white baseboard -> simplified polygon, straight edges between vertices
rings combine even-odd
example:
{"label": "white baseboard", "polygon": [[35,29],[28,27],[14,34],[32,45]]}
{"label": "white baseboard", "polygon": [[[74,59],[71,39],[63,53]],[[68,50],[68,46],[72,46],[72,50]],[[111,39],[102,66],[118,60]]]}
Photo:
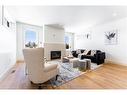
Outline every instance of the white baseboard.
{"label": "white baseboard", "polygon": [[24,63],[24,60],[17,60],[16,63]]}
{"label": "white baseboard", "polygon": [[120,65],[127,66],[127,63],[118,62],[110,60],[105,60],[105,63],[109,63],[116,64]]}
{"label": "white baseboard", "polygon": [[4,71],[2,76],[0,76],[0,81],[4,80],[10,73],[11,71],[12,73],[12,69],[13,71],[15,64],[16,66],[16,63],[14,64],[7,68],[9,69],[5,70],[5,73]]}

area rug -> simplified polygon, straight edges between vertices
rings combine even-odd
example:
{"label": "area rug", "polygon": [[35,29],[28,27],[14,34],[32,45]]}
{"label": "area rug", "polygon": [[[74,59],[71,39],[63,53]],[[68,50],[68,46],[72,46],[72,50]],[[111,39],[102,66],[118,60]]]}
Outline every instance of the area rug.
{"label": "area rug", "polygon": [[[77,69],[79,68],[73,68],[69,62],[63,63],[59,60],[54,60],[56,61],[51,61],[49,62],[50,64],[57,63],[59,67],[59,72],[60,72],[57,80],[54,79],[56,78],[51,79],[50,82],[53,87],[59,86],[66,83],[67,82],[68,82],[76,78],[85,73],[87,72],[83,72],[79,70]],[[94,70],[100,67],[102,65],[96,65],[95,63],[91,63],[91,70]]]}

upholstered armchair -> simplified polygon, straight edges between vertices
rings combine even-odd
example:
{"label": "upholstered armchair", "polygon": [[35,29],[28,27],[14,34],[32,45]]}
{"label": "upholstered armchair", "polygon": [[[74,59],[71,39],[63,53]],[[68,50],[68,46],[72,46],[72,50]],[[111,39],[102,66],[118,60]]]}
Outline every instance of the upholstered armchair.
{"label": "upholstered armchair", "polygon": [[44,48],[32,48],[30,49],[23,49],[23,53],[25,62],[26,63],[27,73],[28,77],[32,83],[39,84],[41,84],[45,82],[58,75],[59,71],[58,69],[58,65],[53,63],[54,64],[50,64],[45,62],[44,53]]}

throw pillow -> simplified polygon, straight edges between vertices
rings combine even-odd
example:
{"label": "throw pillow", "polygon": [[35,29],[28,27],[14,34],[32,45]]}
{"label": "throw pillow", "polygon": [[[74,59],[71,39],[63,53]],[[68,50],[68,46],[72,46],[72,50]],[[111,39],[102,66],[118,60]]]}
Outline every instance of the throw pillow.
{"label": "throw pillow", "polygon": [[78,54],[78,58],[81,59],[82,55],[83,54]]}
{"label": "throw pillow", "polygon": [[96,50],[91,50],[91,56],[95,56],[93,55],[96,54]]}
{"label": "throw pillow", "polygon": [[81,50],[79,48],[76,52],[76,54],[81,54]]}
{"label": "throw pillow", "polygon": [[82,53],[85,55],[87,55],[89,51],[90,50],[86,50]]}

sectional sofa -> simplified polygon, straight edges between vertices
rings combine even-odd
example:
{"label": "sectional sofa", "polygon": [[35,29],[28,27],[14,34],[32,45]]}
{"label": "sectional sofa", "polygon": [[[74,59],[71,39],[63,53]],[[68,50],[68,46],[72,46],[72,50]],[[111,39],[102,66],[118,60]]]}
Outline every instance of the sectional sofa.
{"label": "sectional sofa", "polygon": [[[87,54],[83,54],[83,53],[85,50],[84,49],[80,49],[80,52],[77,52],[77,50],[74,50],[71,52],[74,57],[79,57],[80,54],[80,59],[86,59],[84,58],[91,59],[91,62],[96,63],[98,65],[103,64],[105,61],[106,55],[105,57],[105,52],[103,52],[99,50],[95,50],[94,49],[95,53],[96,54],[92,55],[91,56],[92,50],[89,50]],[[79,50],[78,49],[78,51],[79,51]]]}

